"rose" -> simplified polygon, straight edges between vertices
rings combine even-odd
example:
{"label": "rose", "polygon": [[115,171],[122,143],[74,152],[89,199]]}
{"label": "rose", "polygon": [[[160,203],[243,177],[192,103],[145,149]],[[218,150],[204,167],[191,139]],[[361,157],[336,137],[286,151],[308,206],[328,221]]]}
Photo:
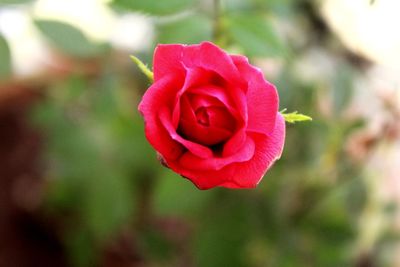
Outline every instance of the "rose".
{"label": "rose", "polygon": [[161,159],[169,168],[190,180],[200,189],[206,189],[218,186],[233,188],[251,188],[256,186],[273,163],[280,157],[283,147],[285,135],[285,122],[278,110],[279,99],[275,86],[264,79],[262,72],[250,64],[245,56],[228,54],[210,42],[204,42],[198,45],[183,45],[179,44],[157,45],[154,56],[154,82],[144,95],[138,109],[144,117],[146,138],[159,154]]}

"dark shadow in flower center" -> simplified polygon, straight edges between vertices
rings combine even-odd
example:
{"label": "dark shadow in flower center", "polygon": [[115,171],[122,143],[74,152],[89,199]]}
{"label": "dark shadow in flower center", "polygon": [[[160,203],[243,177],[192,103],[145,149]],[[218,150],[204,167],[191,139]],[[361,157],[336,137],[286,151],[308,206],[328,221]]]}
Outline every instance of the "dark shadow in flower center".
{"label": "dark shadow in flower center", "polygon": [[213,152],[213,156],[216,157],[222,157],[223,147],[224,149],[225,142],[220,142],[220,143],[210,146],[210,148]]}

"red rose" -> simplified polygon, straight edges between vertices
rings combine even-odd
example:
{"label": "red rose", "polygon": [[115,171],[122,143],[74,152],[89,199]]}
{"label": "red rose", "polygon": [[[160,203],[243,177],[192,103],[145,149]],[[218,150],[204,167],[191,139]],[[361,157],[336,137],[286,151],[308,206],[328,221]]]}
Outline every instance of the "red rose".
{"label": "red rose", "polygon": [[248,63],[247,57],[228,54],[210,42],[204,42],[198,45],[183,45],[179,44],[157,45],[154,56],[154,82],[144,95],[139,107],[145,121],[145,133],[148,140],[158,152],[162,160],[168,167],[190,180],[200,189],[207,189],[217,186],[232,188],[251,188],[256,186],[273,163],[280,157],[283,147],[285,135],[285,122],[278,110],[279,99],[276,88],[272,84],[265,80],[261,71]]}

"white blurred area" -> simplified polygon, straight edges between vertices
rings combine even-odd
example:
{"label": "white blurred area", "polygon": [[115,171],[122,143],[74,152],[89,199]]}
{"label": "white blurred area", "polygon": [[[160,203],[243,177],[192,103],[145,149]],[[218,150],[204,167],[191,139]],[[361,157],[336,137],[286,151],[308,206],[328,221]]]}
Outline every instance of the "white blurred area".
{"label": "white blurred area", "polygon": [[[350,111],[365,119],[367,125],[362,129],[352,134],[347,145],[352,155],[363,158],[365,174],[374,191],[372,195],[375,203],[386,205],[393,202],[400,203],[400,33],[399,29],[400,23],[400,0],[322,0],[321,5],[321,11],[331,29],[346,46],[355,53],[363,56],[374,63],[356,78],[354,82],[355,95]],[[361,243],[368,244],[372,247],[377,237],[389,223],[388,218],[383,215],[371,203],[360,222],[360,227],[365,230],[360,236]],[[393,262],[391,266],[396,267],[400,266],[400,245],[395,249]],[[400,211],[394,215],[394,225],[389,225],[400,232]],[[367,153],[365,149],[367,143],[376,144]]]}
{"label": "white blurred area", "polygon": [[41,72],[46,65],[51,64],[51,56],[48,48],[37,30],[32,24],[31,18],[40,19],[53,19],[68,23],[78,28],[90,39],[94,41],[109,41],[114,47],[131,52],[139,51],[143,50],[151,44],[153,36],[153,28],[150,19],[140,14],[117,15],[114,11],[109,8],[106,0],[40,0],[35,2],[32,8],[25,6],[12,6],[0,8],[0,31],[6,38],[10,45],[12,55],[14,71],[18,77],[31,76]]}
{"label": "white blurred area", "polygon": [[[370,125],[371,131],[378,131],[375,129],[384,127],[388,117],[400,115],[400,33],[399,29],[400,23],[400,0],[321,0],[321,12],[329,26],[338,37],[344,44],[348,48],[356,54],[361,55],[370,60],[373,64],[362,73],[354,82],[355,94],[354,104],[352,111],[366,118]],[[395,164],[399,174],[400,172],[400,164]],[[390,113],[388,110],[388,104],[392,107]],[[400,201],[400,187],[398,187],[398,193]],[[396,175],[398,179],[400,185],[400,175]],[[393,148],[398,149],[398,144]]]}
{"label": "white blurred area", "polygon": [[330,26],[343,42],[352,50],[357,53],[365,56],[375,62],[390,68],[394,68],[400,72],[400,33],[399,29],[400,23],[400,1],[396,0],[323,0],[321,9],[322,13],[328,22]]}
{"label": "white blurred area", "polygon": [[[130,51],[144,50],[151,42],[154,35],[151,20],[143,15],[133,14],[119,16],[106,5],[109,0],[37,0],[33,8],[23,7],[19,8],[13,6],[0,8],[0,30],[11,44],[15,71],[19,75],[29,75],[37,71],[48,56],[45,44],[40,40],[38,32],[31,24],[31,14],[35,18],[55,19],[67,22],[79,28],[91,39],[102,41],[110,41],[115,47]],[[394,0],[367,0],[320,0],[321,12],[332,29],[343,43],[353,51],[366,57],[384,68],[393,69],[400,72],[400,32],[397,28],[400,24],[400,0]]]}

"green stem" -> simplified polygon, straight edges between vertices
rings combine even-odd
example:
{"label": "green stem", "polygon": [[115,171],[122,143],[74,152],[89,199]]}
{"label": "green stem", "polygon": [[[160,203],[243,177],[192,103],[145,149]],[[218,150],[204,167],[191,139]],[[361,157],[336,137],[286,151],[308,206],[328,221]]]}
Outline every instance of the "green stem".
{"label": "green stem", "polygon": [[212,39],[214,43],[222,47],[224,46],[224,30],[222,18],[222,5],[221,0],[214,0],[213,3],[213,28]]}

